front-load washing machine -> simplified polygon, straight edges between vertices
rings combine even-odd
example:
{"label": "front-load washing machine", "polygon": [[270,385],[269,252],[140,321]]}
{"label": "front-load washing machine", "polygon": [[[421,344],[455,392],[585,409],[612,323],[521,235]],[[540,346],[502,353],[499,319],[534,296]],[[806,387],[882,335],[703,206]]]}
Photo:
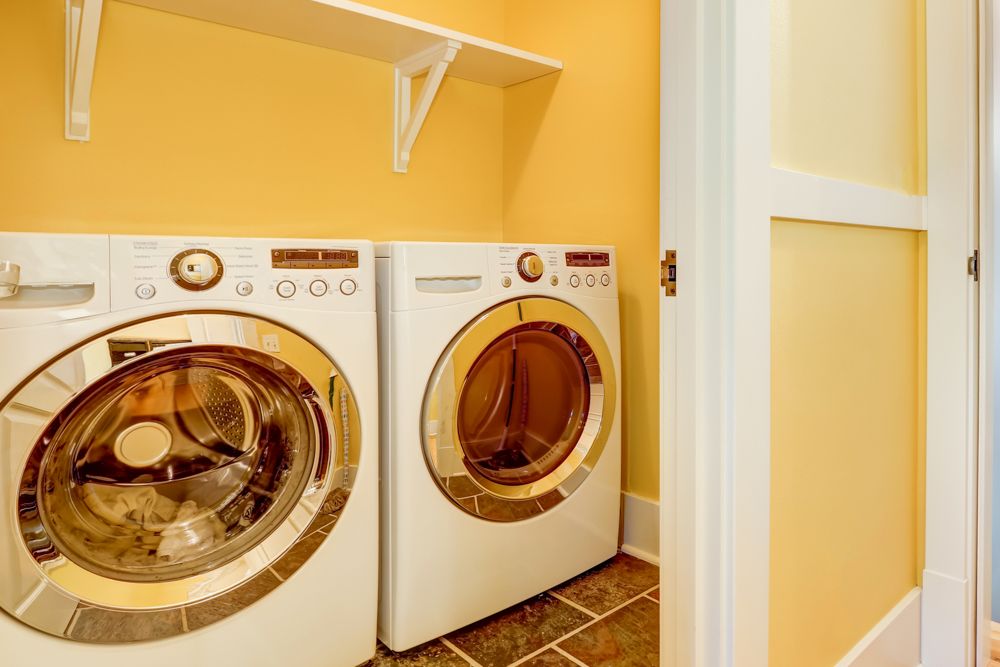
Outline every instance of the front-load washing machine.
{"label": "front-load washing machine", "polygon": [[3,665],[274,665],[354,666],[374,653],[377,600],[377,364],[372,246],[360,241],[1,234],[0,239],[0,590],[0,642]]}
{"label": "front-load washing machine", "polygon": [[618,545],[621,477],[619,309],[613,247],[532,245],[391,243],[376,245],[381,366],[381,448],[382,549],[379,636],[393,650],[403,650],[456,629],[541,592],[615,555]]}

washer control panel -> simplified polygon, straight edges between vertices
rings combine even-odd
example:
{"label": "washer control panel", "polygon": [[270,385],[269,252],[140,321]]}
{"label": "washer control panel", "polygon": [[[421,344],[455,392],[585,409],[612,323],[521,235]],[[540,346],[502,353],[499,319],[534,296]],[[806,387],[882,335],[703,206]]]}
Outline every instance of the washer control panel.
{"label": "washer control panel", "polygon": [[113,307],[172,302],[229,301],[287,305],[318,310],[370,310],[374,303],[373,251],[370,242],[358,241],[111,236],[110,240]]}
{"label": "washer control panel", "polygon": [[564,292],[609,297],[617,296],[615,252],[613,247],[600,247],[545,245],[502,245],[490,245],[491,285],[493,291],[502,293],[510,291],[530,289],[536,291],[555,290]]}

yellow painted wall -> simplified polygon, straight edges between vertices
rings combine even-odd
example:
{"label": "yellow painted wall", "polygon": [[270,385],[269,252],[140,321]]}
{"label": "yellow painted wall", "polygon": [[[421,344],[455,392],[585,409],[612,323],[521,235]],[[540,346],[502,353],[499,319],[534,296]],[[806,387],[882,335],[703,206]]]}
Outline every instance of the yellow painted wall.
{"label": "yellow painted wall", "polygon": [[923,0],[772,0],[772,148],[774,166],[914,193],[924,191],[923,160],[923,81],[922,73],[923,50]]}
{"label": "yellow painted wall", "polygon": [[600,0],[507,0],[506,40],[515,46],[557,56],[565,61],[565,71],[504,90],[504,238],[511,241],[603,243],[617,245],[623,337],[623,403],[626,450],[626,490],[653,499],[659,498],[658,477],[658,161],[658,1],[650,0],[611,3]]}
{"label": "yellow painted wall", "polygon": [[[389,64],[111,1],[105,3],[93,94],[92,142],[83,144],[63,139],[63,2],[59,0],[5,0],[0,9],[0,90],[0,230],[350,237],[499,241],[502,233],[502,90],[451,78],[446,80],[415,148],[409,175],[391,172],[393,72]],[[380,0],[380,7],[499,37],[502,30],[503,0]]]}
{"label": "yellow painted wall", "polygon": [[920,234],[908,231],[777,221],[772,226],[772,441],[770,666],[834,665],[917,583],[917,474],[920,284]]}

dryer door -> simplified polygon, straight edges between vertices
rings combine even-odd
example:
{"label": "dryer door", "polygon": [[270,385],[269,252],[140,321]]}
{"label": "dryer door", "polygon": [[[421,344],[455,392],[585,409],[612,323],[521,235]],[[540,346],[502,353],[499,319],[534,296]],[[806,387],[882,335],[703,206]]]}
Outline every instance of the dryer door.
{"label": "dryer door", "polygon": [[[83,641],[102,642],[161,638],[198,628],[246,607],[288,578],[324,540],[349,495],[358,448],[357,413],[352,394],[329,356],[295,333],[270,321],[215,313],[160,317],[112,331],[63,355],[28,379],[0,408],[0,442],[8,462],[0,488],[17,491],[14,530],[0,535],[0,564],[5,565],[0,604],[7,612],[45,632]],[[264,335],[275,337],[282,352],[265,352],[260,342]]]}
{"label": "dryer door", "polygon": [[426,460],[443,492],[464,511],[495,521],[515,521],[535,516],[555,506],[577,489],[596,464],[607,441],[615,407],[615,374],[609,349],[594,323],[577,308],[550,298],[526,298],[507,302],[481,314],[452,340],[434,369],[423,405],[423,441]]}

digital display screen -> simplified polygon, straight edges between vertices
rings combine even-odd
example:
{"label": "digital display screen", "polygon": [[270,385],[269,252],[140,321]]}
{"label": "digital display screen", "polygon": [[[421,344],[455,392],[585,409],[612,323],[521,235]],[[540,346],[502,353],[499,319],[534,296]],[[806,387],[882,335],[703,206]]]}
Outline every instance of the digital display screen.
{"label": "digital display screen", "polygon": [[345,249],[330,250],[326,249],[272,249],[272,268],[289,269],[342,269],[358,267],[358,251]]}
{"label": "digital display screen", "polygon": [[566,265],[569,267],[607,267],[610,265],[610,257],[609,253],[603,252],[566,252]]}

